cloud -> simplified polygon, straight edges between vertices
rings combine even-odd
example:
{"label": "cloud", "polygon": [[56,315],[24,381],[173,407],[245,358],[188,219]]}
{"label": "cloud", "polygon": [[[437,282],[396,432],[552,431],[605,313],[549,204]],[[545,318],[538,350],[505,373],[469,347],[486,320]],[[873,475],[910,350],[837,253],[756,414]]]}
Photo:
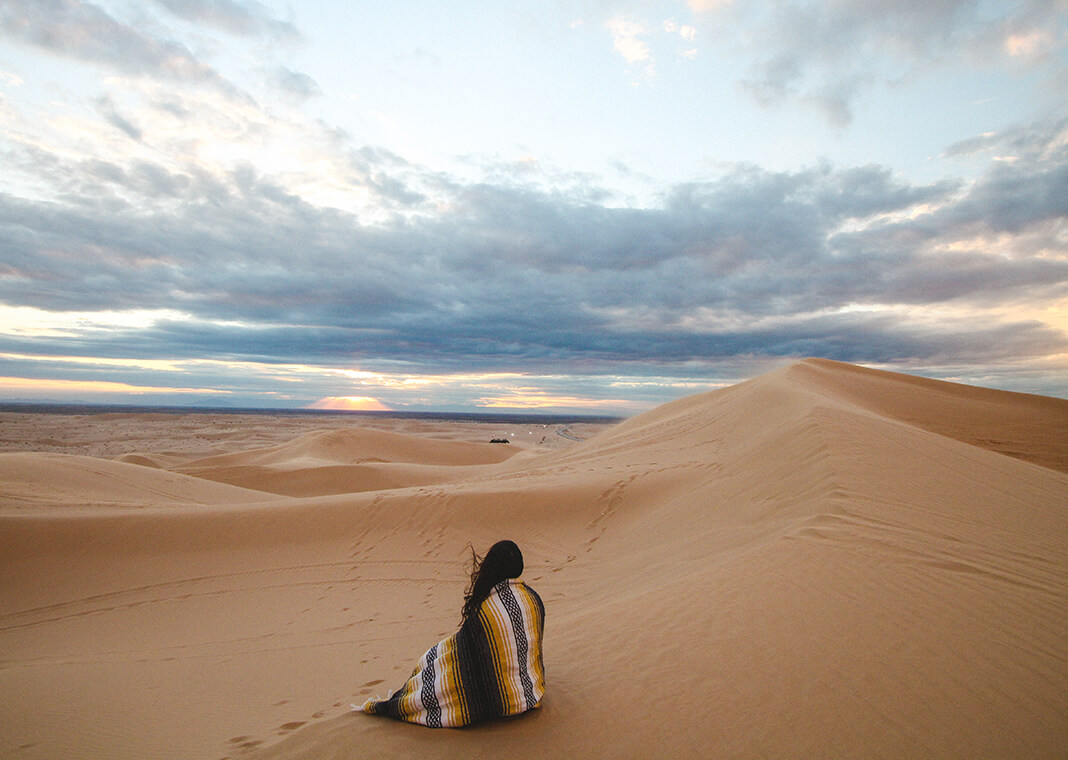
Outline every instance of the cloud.
{"label": "cloud", "polygon": [[[34,156],[68,192],[60,204],[0,194],[0,302],[52,310],[170,309],[152,324],[55,336],[3,335],[0,350],[13,353],[305,363],[419,375],[476,371],[701,375],[711,362],[741,356],[819,355],[856,362],[1015,361],[1068,351],[1068,335],[1056,326],[1012,313],[1063,302],[1068,293],[1068,254],[1064,242],[1068,154],[1055,146],[1060,123],[1052,123],[984,139],[1016,142],[1020,160],[995,164],[975,183],[908,184],[882,166],[834,167],[827,163],[788,173],[740,165],[714,180],[676,185],[653,208],[620,207],[591,202],[591,188],[569,194],[527,183],[531,168],[492,184],[447,182],[384,151],[337,146],[372,187],[420,185],[434,194],[434,203],[386,190],[381,197],[414,201],[419,211],[364,224],[353,214],[309,204],[280,179],[243,166],[222,175],[172,171],[151,162],[72,162],[57,155]],[[112,192],[140,200],[119,213],[101,214],[102,203]]]}
{"label": "cloud", "polygon": [[[653,35],[664,34],[680,38],[683,42],[692,43],[697,35],[696,27],[686,24],[680,24],[673,19],[666,19],[656,28],[651,28],[643,22],[617,15],[605,24],[612,37],[614,51],[630,65],[642,64],[641,72],[649,81],[656,75],[656,66],[649,38]],[[697,56],[697,48],[687,48],[677,51],[677,58],[691,60]]]}
{"label": "cloud", "polygon": [[698,10],[714,18],[717,13],[732,30],[731,44],[740,46],[751,61],[747,75],[739,83],[760,104],[770,106],[793,102],[812,104],[822,110],[834,124],[850,124],[854,105],[869,89],[929,73],[960,59],[980,68],[1007,57],[1034,65],[1052,62],[1051,52],[1064,43],[1049,30],[1061,28],[1062,7],[1054,0],[1036,0],[993,7],[963,0],[934,3],[852,3],[824,0],[817,2],[746,6],[712,3]]}
{"label": "cloud", "polygon": [[134,140],[141,141],[143,136],[141,129],[134,124],[128,119],[119,113],[112,99],[107,96],[102,96],[95,99],[94,104],[97,110],[106,121]]}
{"label": "cloud", "polygon": [[92,396],[99,394],[118,394],[128,398],[132,395],[139,396],[145,394],[186,396],[193,394],[208,396],[226,395],[227,391],[208,388],[136,385],[124,382],[101,380],[74,380],[58,378],[51,379],[12,377],[0,377],[0,393],[28,394],[30,398],[49,398],[48,394],[64,394],[75,393]]}
{"label": "cloud", "polygon": [[1063,190],[1068,184],[1068,117],[989,133],[956,143],[945,150],[947,155],[973,155],[984,152],[1011,157],[1011,161],[995,160],[986,174],[972,188],[969,194],[951,208],[943,211],[959,227],[993,234],[1006,233],[1021,237],[1026,233],[1045,235],[1047,239],[1042,244],[1032,238],[1030,244],[1049,252],[1064,252],[1060,241],[1065,221],[1068,217],[1068,194]]}
{"label": "cloud", "polygon": [[720,10],[732,4],[733,0],[687,0],[686,4],[690,9],[696,13],[706,13]]}
{"label": "cloud", "polygon": [[150,70],[154,73],[185,79],[211,76],[211,69],[197,62],[189,51],[177,43],[159,40],[119,22],[97,5],[77,0],[40,0],[34,2],[6,3],[0,11],[0,22],[7,33],[23,41],[62,55],[94,63],[101,63],[122,71],[140,73]]}
{"label": "cloud", "polygon": [[1036,58],[1041,57],[1054,47],[1054,36],[1051,30],[1046,29],[1032,30],[1019,34],[1009,34],[1004,41],[1004,49],[1012,57]]}
{"label": "cloud", "polygon": [[300,37],[300,33],[293,24],[276,19],[265,6],[260,3],[249,0],[238,2],[234,0],[154,0],[157,4],[176,16],[188,21],[203,25],[211,25],[233,34],[245,36],[255,36],[266,35],[274,37],[295,39]]}
{"label": "cloud", "polygon": [[317,82],[309,75],[280,66],[274,70],[272,78],[276,86],[287,94],[299,100],[303,100],[322,95],[322,91]]}
{"label": "cloud", "polygon": [[1023,157],[1030,161],[1043,160],[1047,158],[1053,158],[1068,145],[1068,117],[1052,120],[1042,120],[1029,125],[1016,125],[1000,131],[988,132],[959,141],[947,147],[944,151],[944,155],[952,157],[973,155],[988,151],[995,151],[1000,155],[1009,155],[1014,158]]}
{"label": "cloud", "polygon": [[641,38],[648,34],[648,30],[641,23],[618,17],[607,22],[606,26],[612,35],[614,50],[628,62],[632,64],[650,60],[650,48],[648,42]]}
{"label": "cloud", "polygon": [[115,18],[99,6],[82,0],[32,0],[32,2],[10,2],[0,5],[0,27],[11,37],[55,55],[101,66],[120,73],[166,80],[211,85],[232,96],[247,97],[209,65],[201,61],[184,45],[174,40],[162,39]]}
{"label": "cloud", "polygon": [[672,19],[668,19],[661,24],[664,31],[670,34],[678,34],[684,40],[692,42],[696,36],[696,28],[690,25],[683,24],[679,24]]}

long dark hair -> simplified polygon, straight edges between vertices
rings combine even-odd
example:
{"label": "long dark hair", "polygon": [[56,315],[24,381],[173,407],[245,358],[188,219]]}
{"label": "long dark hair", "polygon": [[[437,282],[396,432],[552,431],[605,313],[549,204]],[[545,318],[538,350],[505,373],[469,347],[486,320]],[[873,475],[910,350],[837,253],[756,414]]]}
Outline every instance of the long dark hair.
{"label": "long dark hair", "polygon": [[473,565],[469,585],[466,591],[462,613],[462,622],[477,613],[480,604],[487,598],[494,587],[503,580],[520,577],[524,567],[522,554],[518,546],[510,540],[502,540],[493,545],[483,557],[479,557],[471,547]]}

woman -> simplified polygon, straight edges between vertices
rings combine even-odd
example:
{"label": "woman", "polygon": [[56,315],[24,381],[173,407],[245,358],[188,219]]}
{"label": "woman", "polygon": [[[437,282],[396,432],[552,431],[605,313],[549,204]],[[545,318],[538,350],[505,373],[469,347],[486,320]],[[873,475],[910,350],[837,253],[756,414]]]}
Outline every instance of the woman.
{"label": "woman", "polygon": [[387,700],[370,699],[358,710],[432,727],[459,727],[490,719],[516,715],[539,706],[544,692],[544,671],[542,657],[544,606],[537,593],[518,579],[523,570],[523,556],[515,543],[505,540],[494,544],[482,559],[473,553],[474,566],[464,602],[460,629],[427,651],[406,683]]}

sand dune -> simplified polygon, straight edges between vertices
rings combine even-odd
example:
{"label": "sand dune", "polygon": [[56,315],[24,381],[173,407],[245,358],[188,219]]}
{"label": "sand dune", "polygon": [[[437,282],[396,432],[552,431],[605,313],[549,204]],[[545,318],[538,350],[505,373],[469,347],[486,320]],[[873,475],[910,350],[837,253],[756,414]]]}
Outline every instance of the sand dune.
{"label": "sand dune", "polygon": [[[88,479],[31,453],[24,469],[8,461],[0,487],[20,500],[0,503],[0,684],[3,757],[271,758],[456,757],[813,757],[1064,758],[1068,727],[1068,402],[930,381],[809,359],[725,390],[680,399],[563,449],[507,457],[504,451],[385,436],[367,448],[363,432],[310,436],[174,466],[186,473],[93,459]],[[347,712],[348,703],[397,687],[424,649],[456,626],[464,580],[465,545],[483,547],[503,536],[518,541],[527,557],[526,579],[547,602],[545,707],[521,719],[459,731],[432,731]],[[294,491],[370,484],[344,468],[411,468],[424,482],[302,498],[273,496],[191,476],[198,467],[221,481],[228,468],[260,468],[259,475],[308,480]],[[101,502],[110,494],[122,510],[56,509],[84,485]],[[189,481],[209,489],[194,498]]]}
{"label": "sand dune", "polygon": [[440,440],[378,430],[354,428],[350,429],[308,433],[284,444],[240,453],[211,457],[188,463],[187,467],[232,466],[237,465],[275,465],[292,469],[305,463],[353,464],[363,462],[403,462],[430,465],[472,465],[502,462],[515,452],[512,448],[495,444]]}
{"label": "sand dune", "polygon": [[90,457],[56,454],[0,453],[0,504],[4,510],[20,506],[37,511],[47,506],[67,509],[86,506],[131,506],[140,507],[185,504],[239,504],[262,500],[263,494],[174,473],[150,471],[131,463],[110,461]]}
{"label": "sand dune", "polygon": [[295,496],[314,496],[373,491],[451,481],[469,475],[472,467],[500,463],[518,452],[514,447],[488,443],[441,440],[379,430],[349,429],[306,433],[290,442],[251,451],[209,457],[188,462],[173,469],[185,474],[277,494]]}

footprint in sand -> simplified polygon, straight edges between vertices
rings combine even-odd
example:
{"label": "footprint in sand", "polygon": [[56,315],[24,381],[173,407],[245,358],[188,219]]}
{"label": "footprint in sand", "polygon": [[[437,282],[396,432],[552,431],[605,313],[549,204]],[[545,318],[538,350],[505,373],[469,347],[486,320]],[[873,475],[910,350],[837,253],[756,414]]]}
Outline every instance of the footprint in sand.
{"label": "footprint in sand", "polygon": [[238,749],[251,750],[263,744],[263,740],[255,740],[248,736],[241,736],[230,739],[230,743],[235,745]]}

